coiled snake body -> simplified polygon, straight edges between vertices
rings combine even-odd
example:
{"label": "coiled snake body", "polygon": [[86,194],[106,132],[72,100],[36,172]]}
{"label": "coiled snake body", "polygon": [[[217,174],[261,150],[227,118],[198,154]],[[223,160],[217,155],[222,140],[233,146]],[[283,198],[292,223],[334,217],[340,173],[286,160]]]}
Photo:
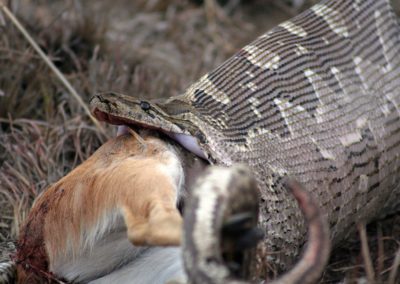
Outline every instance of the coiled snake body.
{"label": "coiled snake body", "polygon": [[398,210],[400,201],[400,32],[398,20],[387,0],[341,1],[323,1],[289,21],[281,24],[243,48],[234,56],[192,85],[181,95],[162,100],[145,101],[132,97],[111,93],[95,95],[91,101],[92,112],[101,120],[116,124],[130,124],[159,129],[173,137],[191,142],[184,146],[190,149],[199,146],[201,154],[212,163],[229,166],[239,162],[248,165],[256,177],[260,191],[259,227],[267,234],[263,245],[276,256],[273,261],[285,269],[293,263],[306,239],[306,227],[297,203],[282,183],[286,176],[296,179],[312,194],[328,220],[333,246],[353,231],[357,222],[366,222]]}

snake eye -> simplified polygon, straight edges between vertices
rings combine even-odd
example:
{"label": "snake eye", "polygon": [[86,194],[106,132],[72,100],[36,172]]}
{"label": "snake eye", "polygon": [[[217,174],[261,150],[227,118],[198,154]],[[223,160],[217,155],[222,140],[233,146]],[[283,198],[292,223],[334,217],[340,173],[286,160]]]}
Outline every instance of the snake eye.
{"label": "snake eye", "polygon": [[145,101],[141,101],[140,104],[140,108],[141,106],[142,110],[146,111],[150,109],[150,105],[149,103]]}

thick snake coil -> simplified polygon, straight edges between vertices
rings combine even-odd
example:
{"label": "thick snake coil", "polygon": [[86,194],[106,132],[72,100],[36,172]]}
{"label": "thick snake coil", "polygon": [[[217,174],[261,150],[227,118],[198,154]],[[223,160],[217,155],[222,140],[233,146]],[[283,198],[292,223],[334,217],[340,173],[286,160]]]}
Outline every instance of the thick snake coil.
{"label": "thick snake coil", "polygon": [[[210,167],[204,176],[198,180],[186,207],[185,211],[183,251],[186,269],[190,283],[209,284],[249,283],[234,277],[223,256],[223,247],[227,247],[228,240],[224,239],[222,232],[224,223],[232,216],[248,216],[248,230],[256,226],[259,207],[259,194],[256,181],[247,167],[240,165],[228,168],[218,167]],[[300,261],[288,272],[275,281],[269,283],[274,284],[283,283],[287,284],[296,283],[314,283],[320,276],[328,260],[330,248],[329,229],[325,219],[319,209],[317,204],[313,201],[310,194],[301,187],[297,182],[286,179],[285,186],[295,197],[303,213],[309,228],[308,237],[308,244]],[[248,258],[246,265],[254,265],[254,261]],[[228,245],[228,251],[236,248]],[[248,257],[252,257],[250,251]]]}
{"label": "thick snake coil", "polygon": [[112,93],[95,95],[91,102],[93,112],[99,119],[116,124],[130,124],[159,129],[183,141],[183,136],[195,138],[205,157],[212,163],[227,166],[242,162],[252,169],[260,189],[259,227],[269,234],[263,242],[268,251],[275,252],[271,257],[278,266],[286,270],[294,263],[306,238],[306,226],[301,222],[302,214],[295,200],[282,184],[282,177],[289,176],[300,181],[313,196],[326,216],[330,226],[333,245],[352,233],[358,222],[366,223],[400,209],[400,29],[398,19],[387,0],[327,0],[319,3],[289,21],[281,24],[244,47],[228,60],[193,84],[182,95],[152,101]]}

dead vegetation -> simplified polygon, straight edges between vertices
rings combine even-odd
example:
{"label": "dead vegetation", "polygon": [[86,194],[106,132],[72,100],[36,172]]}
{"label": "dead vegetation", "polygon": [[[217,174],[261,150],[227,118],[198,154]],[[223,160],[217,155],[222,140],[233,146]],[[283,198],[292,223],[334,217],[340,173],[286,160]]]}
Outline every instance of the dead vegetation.
{"label": "dead vegetation", "polygon": [[[162,97],[178,94],[193,81],[225,60],[237,49],[274,25],[291,16],[288,12],[278,8],[269,1],[255,0],[246,5],[232,0],[222,9],[209,0],[202,4],[187,1],[173,0],[130,1],[124,0],[105,1],[85,0],[56,1],[36,0],[9,1],[8,5],[85,101],[93,94],[100,91],[116,91],[143,97]],[[85,114],[78,102],[74,99],[11,23],[2,16],[0,20],[0,242],[17,237],[19,226],[24,219],[34,199],[42,190],[65,174],[89,156],[98,146],[115,133],[114,127],[106,126],[107,134],[102,134]],[[400,238],[399,215],[368,226],[368,236],[375,281],[387,282],[397,252],[399,256]],[[335,250],[323,279],[323,283],[361,283],[367,273],[358,235],[354,235],[343,247]]]}

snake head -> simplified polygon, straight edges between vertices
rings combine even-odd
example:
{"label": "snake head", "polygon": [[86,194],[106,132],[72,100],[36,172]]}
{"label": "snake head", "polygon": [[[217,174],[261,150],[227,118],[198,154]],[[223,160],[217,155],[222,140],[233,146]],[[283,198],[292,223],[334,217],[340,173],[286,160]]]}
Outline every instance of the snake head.
{"label": "snake head", "polygon": [[181,133],[185,132],[178,126],[167,119],[168,115],[153,101],[142,100],[134,97],[112,92],[107,92],[94,95],[89,102],[92,114],[99,120],[116,125],[126,125],[135,127],[139,127],[162,130],[166,132]]}

